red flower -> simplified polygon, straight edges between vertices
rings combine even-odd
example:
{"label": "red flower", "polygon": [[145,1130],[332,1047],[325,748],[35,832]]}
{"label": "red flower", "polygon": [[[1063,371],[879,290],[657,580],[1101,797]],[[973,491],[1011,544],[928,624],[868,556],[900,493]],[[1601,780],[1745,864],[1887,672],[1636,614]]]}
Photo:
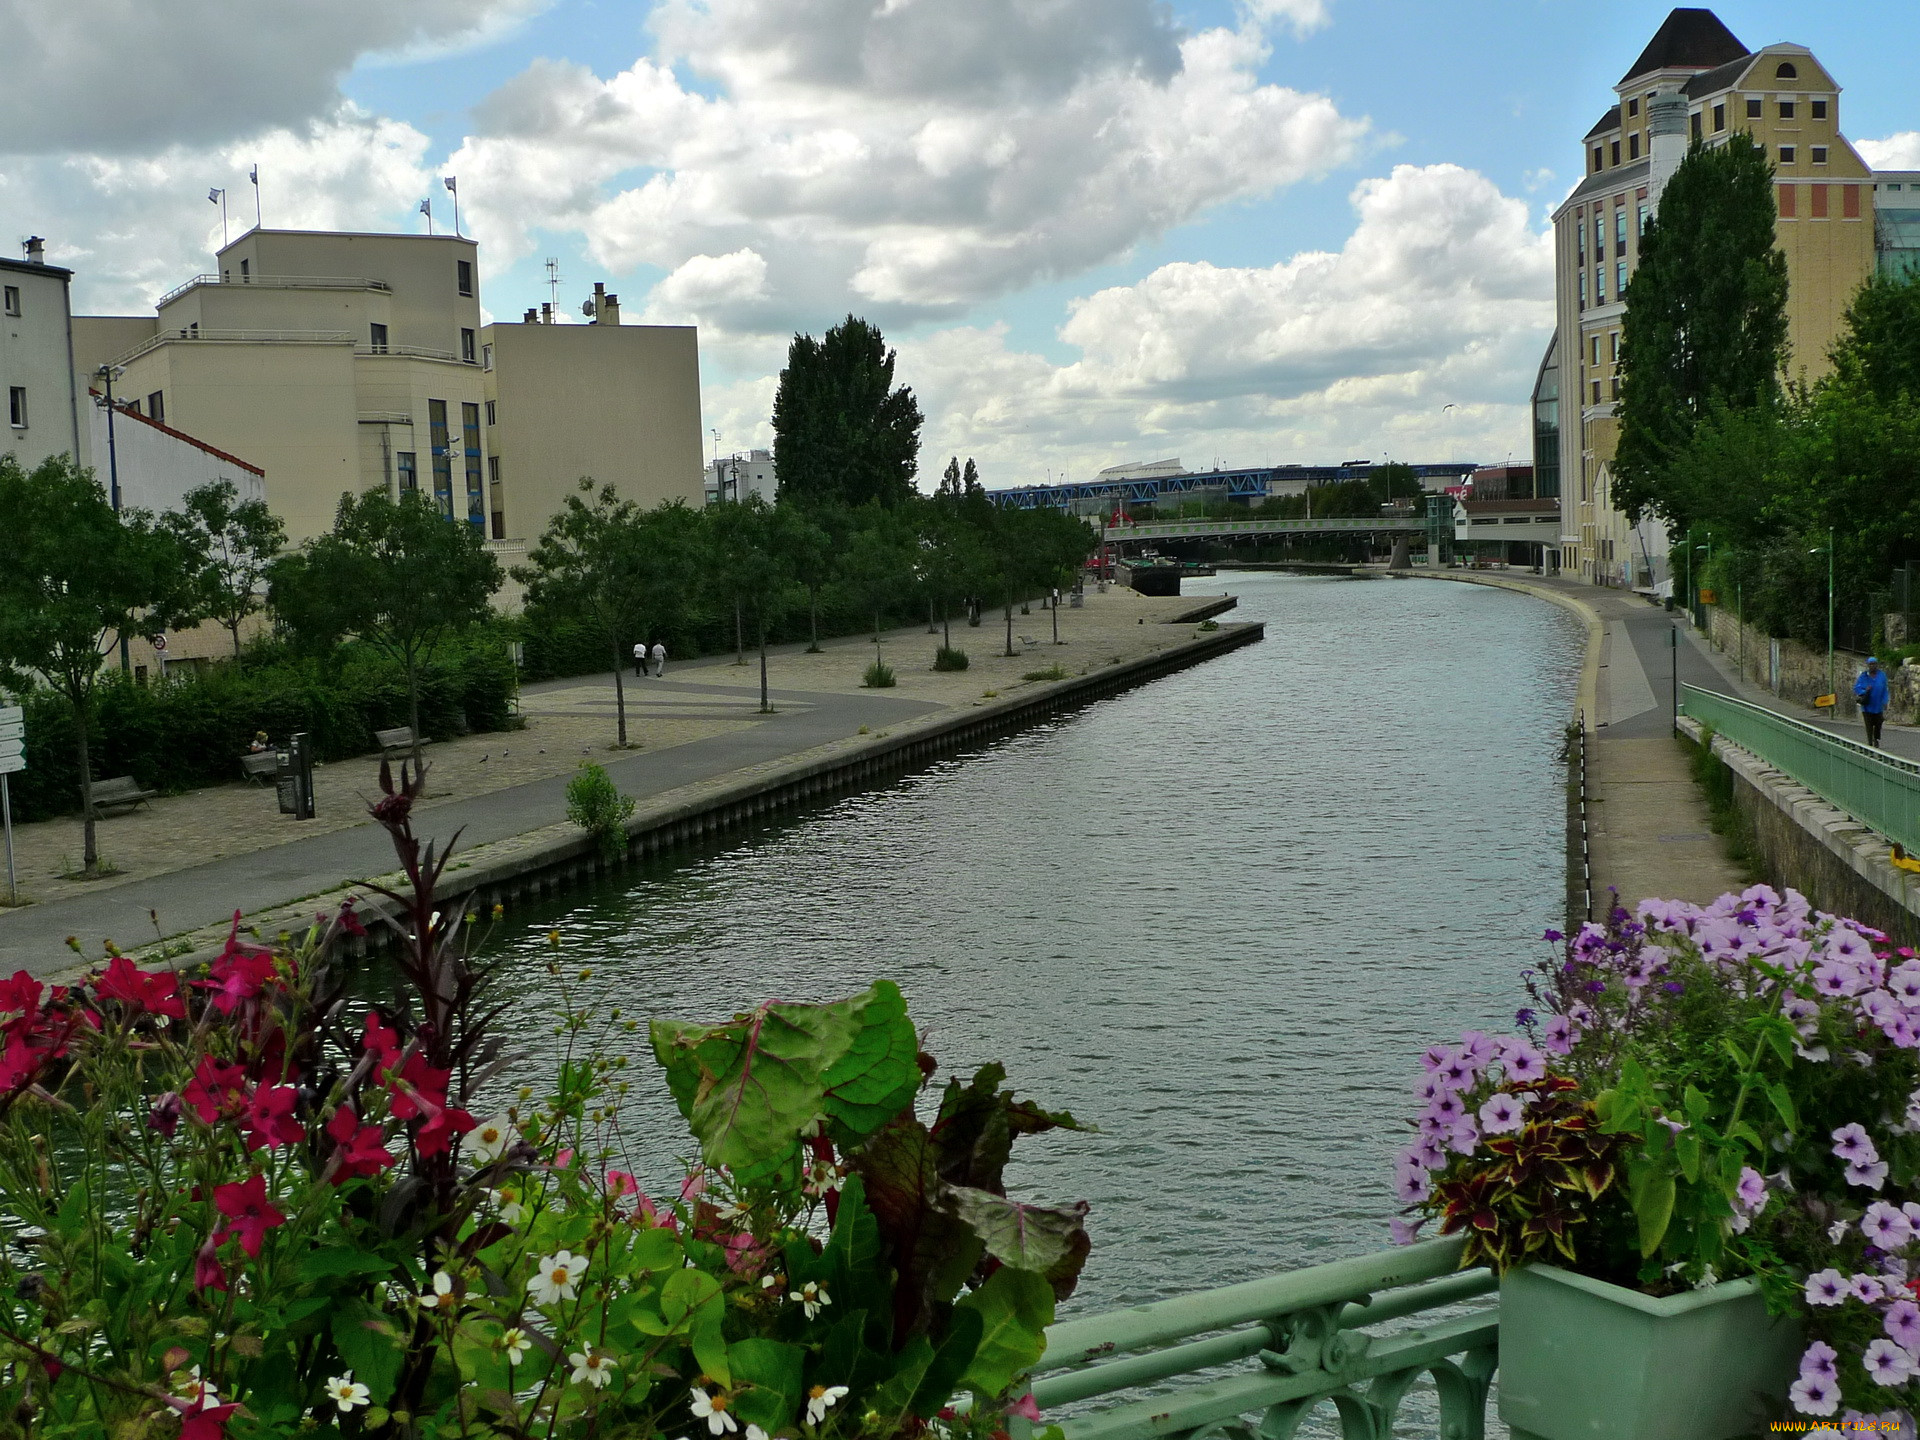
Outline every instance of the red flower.
{"label": "red flower", "polygon": [[178,991],[178,979],[172,972],[149,972],[141,970],[123,955],[114,957],[101,977],[95,982],[94,992],[97,999],[120,1001],[136,1011],[175,1018],[185,1018],[184,1002]]}
{"label": "red flower", "polygon": [[211,1235],[196,1252],[194,1286],[196,1291],[210,1289],[225,1291],[229,1289],[223,1269],[217,1256],[218,1235]]}
{"label": "red flower", "polygon": [[366,927],[359,919],[356,908],[357,902],[355,898],[350,896],[341,903],[337,917],[337,921],[343,932],[352,937],[364,937],[367,933]]}
{"label": "red flower", "polygon": [[455,1138],[475,1129],[477,1123],[467,1111],[448,1106],[437,1111],[416,1132],[414,1138],[417,1151],[423,1159],[446,1152]]}
{"label": "red flower", "polygon": [[43,1052],[31,1048],[20,1034],[12,1034],[7,1039],[4,1051],[0,1053],[0,1094],[6,1094],[31,1084],[38,1076],[43,1065],[49,1057]]}
{"label": "red flower", "polygon": [[214,1194],[216,1209],[229,1220],[216,1235],[216,1244],[228,1238],[238,1237],[243,1250],[249,1258],[258,1259],[266,1231],[284,1223],[285,1216],[267,1197],[264,1176],[255,1172],[244,1182],[216,1187]]}
{"label": "red flower", "polygon": [[396,1032],[392,1029],[384,1027],[377,1012],[370,1011],[366,1016],[362,1050],[376,1056],[376,1064],[382,1071],[391,1070],[399,1064],[400,1048]]}
{"label": "red flower", "polygon": [[210,1056],[204,1056],[181,1097],[203,1122],[211,1124],[218,1118],[233,1119],[244,1111],[247,1101],[245,1072],[243,1066],[219,1064]]}
{"label": "red flower", "polygon": [[327,1125],[327,1134],[337,1142],[335,1157],[337,1163],[332,1182],[337,1185],[351,1178],[369,1178],[395,1163],[395,1157],[385,1149],[381,1128],[373,1125],[361,1125],[356,1114],[347,1105],[341,1105]]}
{"label": "red flower", "polygon": [[391,1113],[396,1118],[404,1120],[432,1114],[446,1105],[446,1091],[451,1071],[431,1068],[417,1051],[408,1057],[400,1072],[388,1082],[392,1094]]}
{"label": "red flower", "polygon": [[0,980],[0,1032],[12,1035],[23,1035],[35,1028],[40,1018],[40,1001],[45,987],[22,969],[16,972],[10,979]]}
{"label": "red flower", "polygon": [[237,1402],[207,1407],[184,1414],[178,1440],[225,1440],[225,1421],[239,1409]]}
{"label": "red flower", "polygon": [[268,982],[276,977],[276,962],[270,952],[245,948],[238,941],[240,914],[236,912],[225,949],[210,967],[211,979],[194,983],[214,992],[212,1003],[221,1014],[230,1014],[243,1003],[257,997]]}
{"label": "red flower", "polygon": [[256,1089],[242,1122],[249,1150],[253,1150],[297,1143],[305,1138],[305,1129],[294,1116],[299,1097],[297,1089],[291,1085],[263,1086]]}

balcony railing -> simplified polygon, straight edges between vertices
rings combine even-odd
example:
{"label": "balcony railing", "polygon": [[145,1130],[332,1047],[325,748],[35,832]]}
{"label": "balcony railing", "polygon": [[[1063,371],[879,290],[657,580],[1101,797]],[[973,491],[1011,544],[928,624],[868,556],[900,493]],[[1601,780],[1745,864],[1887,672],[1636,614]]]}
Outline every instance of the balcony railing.
{"label": "balcony railing", "polygon": [[173,343],[204,341],[211,342],[300,344],[352,344],[356,338],[353,332],[332,331],[210,328],[195,326],[166,329],[115,358],[112,364],[123,365],[160,346]]}
{"label": "balcony railing", "polygon": [[363,341],[356,346],[356,354],[363,356],[398,356],[472,365],[477,366],[479,361],[462,357],[454,352],[424,347],[395,344],[379,344]]}
{"label": "balcony railing", "polygon": [[[1431,1375],[1437,1393],[1441,1436],[1481,1436],[1498,1350],[1497,1305],[1462,1308],[1498,1289],[1488,1270],[1457,1271],[1464,1239],[1441,1239],[1052,1325],[1031,1389],[1038,1405],[1052,1422],[1061,1423],[1067,1440],[1177,1440],[1208,1434],[1290,1437],[1314,1406],[1331,1400],[1348,1440],[1393,1435],[1395,1417],[1416,1380]],[[1417,1315],[1421,1324],[1380,1329]]]}
{"label": "balcony railing", "polygon": [[365,277],[317,276],[286,276],[264,275],[241,279],[215,274],[200,274],[164,294],[155,304],[159,310],[197,287],[205,285],[223,285],[253,288],[363,290],[387,292],[392,288],[387,282]]}

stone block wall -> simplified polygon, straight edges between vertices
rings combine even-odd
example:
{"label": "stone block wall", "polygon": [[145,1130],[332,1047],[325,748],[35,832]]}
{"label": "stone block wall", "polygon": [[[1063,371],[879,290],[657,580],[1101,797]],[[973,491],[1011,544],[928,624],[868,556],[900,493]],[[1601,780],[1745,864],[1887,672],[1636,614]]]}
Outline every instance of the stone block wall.
{"label": "stone block wall", "polygon": [[[1751,624],[1743,624],[1732,611],[1709,605],[1707,632],[1715,647],[1731,659],[1741,655],[1743,631],[1745,678],[1787,700],[1808,704],[1827,689],[1827,655],[1824,648],[1813,648],[1789,639],[1773,639]],[[1920,713],[1920,669],[1910,662],[1891,674],[1889,718],[1898,723],[1913,724]],[[1851,690],[1853,680],[1864,667],[1866,655],[1837,649],[1833,669],[1839,716],[1857,717]]]}

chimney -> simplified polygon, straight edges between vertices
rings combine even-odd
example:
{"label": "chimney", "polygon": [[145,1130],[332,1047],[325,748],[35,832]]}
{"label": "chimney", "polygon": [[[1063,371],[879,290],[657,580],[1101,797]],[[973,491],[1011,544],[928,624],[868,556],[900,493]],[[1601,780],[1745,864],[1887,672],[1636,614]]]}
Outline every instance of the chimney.
{"label": "chimney", "polygon": [[601,323],[601,316],[606,300],[605,288],[603,282],[595,282],[593,289],[593,297],[584,308],[586,314],[592,318],[592,323]]}
{"label": "chimney", "polygon": [[550,326],[553,322],[552,307],[551,302],[543,302],[540,307],[540,323]]}
{"label": "chimney", "polygon": [[28,237],[23,243],[23,252],[26,263],[37,265],[45,265],[44,238],[36,235]]}
{"label": "chimney", "polygon": [[1686,155],[1688,148],[1689,105],[1685,95],[1677,92],[1665,92],[1657,95],[1647,103],[1650,137],[1649,204],[1656,213],[1664,188]]}
{"label": "chimney", "polygon": [[534,309],[530,307],[524,312],[522,324],[531,324],[538,323],[538,312]]}
{"label": "chimney", "polygon": [[619,304],[619,297],[615,294],[606,294],[603,300],[599,301],[598,323],[617,326],[621,323]]}

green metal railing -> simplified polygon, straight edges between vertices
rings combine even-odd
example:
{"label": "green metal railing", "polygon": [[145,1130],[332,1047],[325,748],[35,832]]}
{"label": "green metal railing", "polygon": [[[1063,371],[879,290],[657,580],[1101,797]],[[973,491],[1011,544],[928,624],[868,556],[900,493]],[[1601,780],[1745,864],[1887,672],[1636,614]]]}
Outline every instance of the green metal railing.
{"label": "green metal railing", "polygon": [[1395,516],[1269,520],[1207,520],[1128,523],[1109,527],[1104,533],[1110,542],[1183,538],[1276,535],[1315,535],[1366,532],[1419,534],[1426,528],[1423,517],[1399,515]]}
{"label": "green metal railing", "polygon": [[1734,745],[1748,751],[1907,850],[1920,850],[1920,765],[1735,697],[1683,684],[1681,710]]}
{"label": "green metal railing", "polygon": [[[1483,1437],[1487,1395],[1497,1361],[1497,1306],[1458,1313],[1457,1306],[1495,1291],[1498,1282],[1488,1270],[1457,1271],[1464,1240],[1450,1237],[1053,1325],[1031,1388],[1045,1420],[1060,1422],[1068,1440],[1209,1440],[1218,1434],[1242,1440],[1289,1440],[1316,1406],[1331,1400],[1347,1440],[1379,1440],[1392,1435],[1395,1417],[1414,1382],[1429,1374],[1437,1390],[1441,1434],[1455,1440]],[[1446,1307],[1456,1311],[1425,1324],[1380,1332],[1375,1327]],[[1076,1412],[1063,1417],[1044,1413],[1071,1404]]]}

